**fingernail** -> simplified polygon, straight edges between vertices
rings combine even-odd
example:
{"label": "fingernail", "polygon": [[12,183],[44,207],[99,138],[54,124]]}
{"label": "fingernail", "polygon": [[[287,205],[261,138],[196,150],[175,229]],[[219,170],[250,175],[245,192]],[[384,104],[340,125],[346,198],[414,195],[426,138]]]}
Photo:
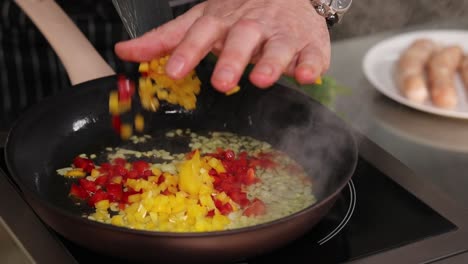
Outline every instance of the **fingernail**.
{"label": "fingernail", "polygon": [[267,76],[271,76],[273,72],[273,68],[270,65],[266,64],[260,64],[262,65],[258,65],[258,67],[254,70],[258,73]]}
{"label": "fingernail", "polygon": [[170,74],[171,75],[176,76],[180,75],[181,72],[185,64],[185,60],[182,56],[176,55],[172,55],[174,56],[171,56],[166,66],[166,72]]}
{"label": "fingernail", "polygon": [[216,72],[215,79],[220,82],[228,84],[232,83],[234,80],[235,75],[233,70],[231,68],[227,67],[222,67],[224,68],[221,68]]}

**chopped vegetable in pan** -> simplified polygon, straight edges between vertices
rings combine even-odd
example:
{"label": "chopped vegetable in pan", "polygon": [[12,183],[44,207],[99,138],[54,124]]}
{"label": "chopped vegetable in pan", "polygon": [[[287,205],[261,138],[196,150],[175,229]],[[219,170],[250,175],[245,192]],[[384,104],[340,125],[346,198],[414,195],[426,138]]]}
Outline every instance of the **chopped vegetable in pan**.
{"label": "chopped vegetable in pan", "polygon": [[[127,228],[157,231],[182,232],[197,232],[227,230],[271,221],[288,215],[312,205],[316,200],[312,192],[312,183],[301,166],[284,153],[274,149],[267,143],[248,137],[225,132],[212,132],[205,135],[200,135],[187,130],[174,130],[166,134],[167,140],[188,137],[189,152],[171,153],[163,149],[152,149],[145,151],[136,151],[122,148],[108,149],[105,153],[103,163],[83,156],[76,157],[70,167],[57,170],[60,174],[70,178],[71,184],[69,193],[72,199],[86,204],[95,210],[85,216],[89,219]],[[135,140],[135,144],[152,139],[148,135],[141,140]]]}

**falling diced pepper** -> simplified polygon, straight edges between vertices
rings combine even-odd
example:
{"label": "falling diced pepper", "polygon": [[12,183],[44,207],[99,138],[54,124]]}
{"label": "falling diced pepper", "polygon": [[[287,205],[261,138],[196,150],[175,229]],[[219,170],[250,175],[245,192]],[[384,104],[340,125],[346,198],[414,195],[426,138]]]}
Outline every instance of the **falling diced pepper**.
{"label": "falling diced pepper", "polygon": [[139,64],[139,69],[138,69],[140,73],[147,73],[149,70],[149,63],[145,62]]}
{"label": "falling diced pepper", "polygon": [[131,137],[131,136],[133,132],[132,126],[128,124],[122,124],[121,127],[121,138],[125,140]]}
{"label": "falling diced pepper", "polygon": [[137,114],[135,117],[134,124],[135,122],[135,128],[138,132],[142,132],[144,128],[144,118],[141,114]]}
{"label": "falling diced pepper", "polygon": [[317,81],[316,79],[315,84],[320,85],[322,84],[322,80],[320,76],[318,79],[317,77]]}
{"label": "falling diced pepper", "polygon": [[118,115],[120,113],[119,108],[119,104],[118,93],[117,91],[113,91],[110,93],[109,100],[109,109],[110,113],[114,115]]}
{"label": "falling diced pepper", "polygon": [[234,87],[234,88],[230,90],[225,93],[227,96],[234,94],[240,91],[240,86],[238,86]]}

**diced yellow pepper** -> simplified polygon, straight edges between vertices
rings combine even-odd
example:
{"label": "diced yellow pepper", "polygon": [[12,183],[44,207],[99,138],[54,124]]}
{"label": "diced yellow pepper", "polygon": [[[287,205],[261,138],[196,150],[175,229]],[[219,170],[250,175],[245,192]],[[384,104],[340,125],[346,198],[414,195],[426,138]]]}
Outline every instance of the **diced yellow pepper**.
{"label": "diced yellow pepper", "polygon": [[215,214],[213,217],[212,221],[212,225],[214,229],[220,230],[224,229],[224,226],[230,223],[230,222],[229,218],[223,215],[219,214]]}
{"label": "diced yellow pepper", "polygon": [[322,78],[321,77],[317,78],[317,80],[315,82],[315,84],[320,85],[323,83],[322,80]]}
{"label": "diced yellow pepper", "polygon": [[191,159],[183,162],[179,168],[179,186],[180,190],[184,191],[192,195],[198,195],[199,191],[202,184],[202,178],[200,174],[200,154],[198,150],[196,150]]}
{"label": "diced yellow pepper", "polygon": [[151,59],[149,66],[152,71],[157,72],[157,71],[159,67],[159,61],[157,59],[153,59],[152,61]]}
{"label": "diced yellow pepper", "polygon": [[111,219],[111,224],[118,226],[124,226],[125,224],[124,220],[122,215],[114,215]]}
{"label": "diced yellow pepper", "polygon": [[208,163],[212,168],[216,170],[217,173],[222,173],[226,172],[226,171],[220,160],[219,160],[215,158],[210,158],[208,161]]}
{"label": "diced yellow pepper", "polygon": [[122,176],[114,176],[111,180],[112,183],[120,184],[122,181]]}
{"label": "diced yellow pepper", "polygon": [[238,86],[236,86],[230,90],[224,93],[228,96],[234,94],[240,91],[240,86],[236,85]]}
{"label": "diced yellow pepper", "polygon": [[73,169],[66,172],[65,175],[66,177],[70,177],[75,178],[82,177],[86,176],[86,172],[85,172],[80,168],[75,168],[77,169]]}
{"label": "diced yellow pepper", "polygon": [[141,195],[139,194],[132,194],[134,195],[129,195],[128,197],[128,201],[131,203],[135,203],[140,201],[141,199]]}
{"label": "diced yellow pepper", "polygon": [[95,208],[98,209],[102,210],[106,210],[108,209],[110,205],[109,200],[102,200],[100,201],[95,203]]}
{"label": "diced yellow pepper", "polygon": [[142,132],[144,128],[144,118],[141,114],[137,114],[135,117],[134,124],[135,122],[135,128],[138,132]]}
{"label": "diced yellow pepper", "polygon": [[149,63],[145,62],[139,64],[139,69],[137,70],[141,73],[145,73],[149,71]]}
{"label": "diced yellow pepper", "polygon": [[91,176],[94,178],[98,178],[96,177],[100,176],[100,174],[99,170],[95,169],[94,168],[91,172]]}
{"label": "diced yellow pepper", "polygon": [[158,213],[154,212],[151,212],[149,213],[151,221],[154,223],[158,223]]}
{"label": "diced yellow pepper", "polygon": [[159,178],[159,176],[149,176],[148,179],[149,182],[157,182]]}
{"label": "diced yellow pepper", "polygon": [[124,113],[130,111],[131,107],[131,100],[126,100],[128,101],[119,101],[118,104],[118,110],[119,114]]}
{"label": "diced yellow pepper", "polygon": [[96,210],[96,212],[90,215],[93,217],[97,220],[100,221],[105,221],[109,219],[110,219],[110,214],[106,211],[108,210]]}
{"label": "diced yellow pepper", "polygon": [[118,92],[116,91],[111,91],[109,97],[109,111],[112,115],[116,115],[120,114],[119,109],[119,105]]}
{"label": "diced yellow pepper", "polygon": [[130,138],[133,133],[133,129],[131,125],[127,124],[122,124],[121,127],[121,138],[125,140],[129,138]]}
{"label": "diced yellow pepper", "polygon": [[216,199],[220,201],[224,204],[228,202],[230,199],[225,192],[221,192],[216,195]]}

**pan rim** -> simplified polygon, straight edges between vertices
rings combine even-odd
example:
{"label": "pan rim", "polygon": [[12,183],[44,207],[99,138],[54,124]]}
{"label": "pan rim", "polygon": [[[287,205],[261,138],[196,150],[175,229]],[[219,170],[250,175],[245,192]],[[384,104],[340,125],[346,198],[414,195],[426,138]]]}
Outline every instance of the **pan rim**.
{"label": "pan rim", "polygon": [[[45,199],[41,198],[38,194],[27,187],[23,188],[19,187],[22,195],[27,201],[28,199],[29,195],[40,202],[42,207],[45,207],[58,215],[62,215],[87,225],[94,226],[112,231],[116,231],[136,235],[140,235],[152,237],[182,237],[187,238],[208,237],[223,236],[235,234],[246,233],[259,229],[265,228],[289,221],[289,220],[300,216],[317,207],[323,206],[336,197],[343,189],[347,185],[353,174],[350,172],[343,182],[334,192],[322,199],[296,212],[280,218],[262,223],[254,225],[243,227],[226,230],[214,231],[192,232],[171,232],[153,231],[127,228],[115,226],[111,224],[99,222],[75,215],[49,203]],[[17,177],[10,173],[14,180],[18,181]],[[37,212],[36,208],[31,206],[32,209]],[[356,167],[357,163],[356,161],[353,171]],[[49,224],[48,221],[44,221]],[[27,192],[25,196],[25,191]]]}
{"label": "pan rim", "polygon": [[[226,230],[195,232],[169,232],[142,230],[115,226],[111,224],[103,223],[85,218],[69,212],[55,205],[50,204],[35,191],[27,186],[16,174],[12,162],[10,152],[11,139],[18,126],[45,103],[57,101],[63,94],[70,93],[70,88],[61,91],[44,99],[24,112],[13,124],[7,135],[4,148],[5,160],[9,173],[20,190],[24,199],[32,198],[40,201],[41,206],[50,210],[56,214],[68,217],[70,220],[74,220],[89,226],[94,226],[111,231],[116,231],[134,235],[150,237],[170,237],[174,238],[179,237],[189,238],[206,237],[216,237],[251,232],[255,230],[270,227],[290,220],[300,216],[317,207],[323,206],[338,195],[349,182],[357,166],[358,160],[358,146],[356,137],[352,131],[351,126],[343,120],[344,126],[350,128],[346,130],[351,140],[348,143],[352,145],[349,150],[352,161],[347,169],[347,175],[332,193],[310,205],[298,211],[276,219],[258,224]],[[98,82],[104,82],[114,78],[118,75],[112,75],[88,81],[71,87],[73,93],[83,92],[83,88],[76,88],[76,86],[86,86],[87,83]],[[302,91],[285,87],[294,91],[291,92],[304,94]],[[318,102],[307,95],[307,100],[311,101]],[[276,85],[284,87],[281,83]],[[31,206],[34,211],[38,210]],[[44,221],[49,225],[48,221]],[[86,89],[93,89],[94,87]]]}

